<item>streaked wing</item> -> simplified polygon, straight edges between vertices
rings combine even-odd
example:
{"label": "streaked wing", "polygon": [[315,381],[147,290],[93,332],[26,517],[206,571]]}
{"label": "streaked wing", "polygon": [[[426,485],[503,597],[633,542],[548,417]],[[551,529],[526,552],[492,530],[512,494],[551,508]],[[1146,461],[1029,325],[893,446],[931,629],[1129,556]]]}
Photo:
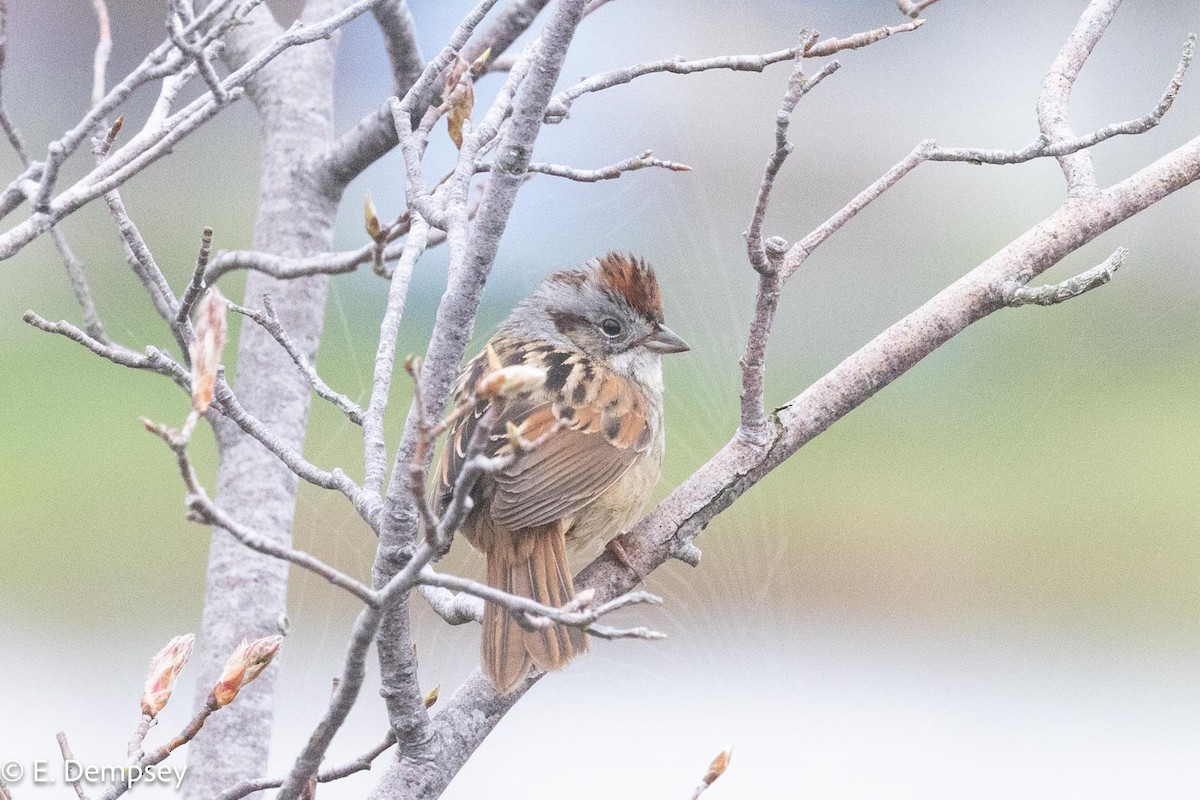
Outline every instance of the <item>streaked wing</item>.
{"label": "streaked wing", "polygon": [[[532,451],[518,455],[513,463],[488,479],[491,491],[490,517],[500,526],[512,531],[546,524],[580,511],[607,490],[649,446],[651,437],[646,409],[640,393],[621,376],[597,369],[581,357],[572,355],[561,364],[566,368],[552,375],[545,388],[528,397],[509,401],[500,416],[488,452],[493,455],[512,453],[505,432],[508,421],[516,425],[523,439],[540,442]],[[482,404],[464,415],[451,430],[440,473],[439,506],[445,508],[472,434],[486,407]],[[474,374],[474,363],[464,376],[459,389],[469,395],[470,387],[483,373]]]}

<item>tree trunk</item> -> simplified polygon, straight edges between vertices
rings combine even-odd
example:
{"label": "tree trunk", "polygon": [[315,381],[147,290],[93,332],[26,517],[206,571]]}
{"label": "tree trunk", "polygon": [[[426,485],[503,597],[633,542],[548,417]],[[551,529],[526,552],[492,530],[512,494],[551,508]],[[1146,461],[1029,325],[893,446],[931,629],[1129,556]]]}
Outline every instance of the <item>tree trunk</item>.
{"label": "tree trunk", "polygon": [[[258,250],[288,256],[304,256],[330,250],[339,194],[321,185],[312,168],[313,157],[331,142],[335,38],[287,50],[255,77],[249,91],[260,118],[262,137],[260,200],[253,245]],[[278,633],[286,611],[288,563],[247,550],[224,531],[214,530],[210,550],[203,621],[202,677],[196,701],[202,704],[228,657],[243,639]],[[264,774],[273,724],[275,666],[239,694],[237,701],[211,717],[190,747],[185,798],[206,800],[240,780]],[[298,478],[276,457],[225,419],[217,430],[218,458],[217,500],[223,507],[238,510],[240,520],[273,541],[290,545]],[[243,406],[293,448],[302,449],[310,403],[310,387],[283,349],[259,325],[241,324],[235,391]],[[322,330],[328,283],[326,275],[283,281],[252,271],[248,276],[244,302],[259,307],[262,295],[271,295],[282,322],[299,349],[311,359],[315,354]],[[282,31],[263,6],[250,15],[253,22],[230,33],[227,59],[238,65]],[[339,7],[336,0],[307,3],[305,20],[321,19]]]}

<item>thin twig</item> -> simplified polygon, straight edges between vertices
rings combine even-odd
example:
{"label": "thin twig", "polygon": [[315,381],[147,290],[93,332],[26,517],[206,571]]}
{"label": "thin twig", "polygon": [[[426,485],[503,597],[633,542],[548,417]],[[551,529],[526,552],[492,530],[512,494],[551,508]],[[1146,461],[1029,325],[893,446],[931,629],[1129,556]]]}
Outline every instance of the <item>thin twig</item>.
{"label": "thin twig", "polygon": [[415,265],[425,250],[429,228],[423,217],[417,216],[413,221],[398,263],[391,277],[386,308],[380,327],[370,398],[362,422],[364,430],[364,487],[378,495],[382,495],[384,476],[387,465],[387,450],[384,429],[384,415],[389,401],[399,327],[403,316],[408,290]]}
{"label": "thin twig", "polygon": [[1032,304],[1043,306],[1055,305],[1078,296],[1090,290],[1106,284],[1111,280],[1118,268],[1122,266],[1129,251],[1123,247],[1118,249],[1103,262],[1082,273],[1057,284],[1040,286],[1033,288],[1021,285],[1013,285],[1004,292],[1004,302],[1011,307]]}
{"label": "thin twig", "polygon": [[211,499],[201,484],[187,453],[188,437],[161,424],[142,419],[146,429],[161,438],[174,453],[188,494],[185,502],[191,513],[188,517],[193,521],[222,528],[251,550],[283,560],[310,571],[352,594],[373,608],[379,604],[379,596],[374,590],[305,552],[278,544],[233,519]]}
{"label": "thin twig", "polygon": [[[526,172],[530,174],[542,174],[587,183],[616,179],[626,172],[631,172],[646,168],[658,168],[680,172],[692,170],[690,166],[677,162],[652,158],[653,150],[645,150],[640,155],[632,157],[605,167],[593,169],[579,169],[564,165],[534,162],[527,165]],[[480,162],[475,165],[478,172],[489,172],[493,164]]]}
{"label": "thin twig", "polygon": [[171,0],[171,12],[168,16],[167,26],[169,37],[182,54],[193,60],[199,73],[204,80],[218,105],[223,105],[229,102],[229,95],[203,46],[189,40],[189,36],[185,33],[184,26],[192,22],[190,9],[187,0]]}
{"label": "thin twig", "polygon": [[[571,106],[582,95],[603,90],[628,83],[635,79],[646,75],[660,73],[689,74],[717,69],[759,72],[772,64],[794,60],[800,49],[794,47],[760,55],[735,55],[688,61],[681,58],[665,59],[601,73],[578,83],[556,94],[550,102],[546,114],[546,123],[558,123],[567,117]],[[923,19],[894,26],[888,26],[842,38],[832,38],[808,44],[803,52],[806,57],[826,57],[842,50],[861,48],[882,40],[894,34],[916,30],[923,24]]]}
{"label": "thin twig", "polygon": [[1154,109],[1144,115],[1127,121],[1110,124],[1085,135],[1053,140],[1044,133],[1021,150],[989,150],[969,148],[938,148],[930,153],[928,159],[934,161],[955,161],[982,164],[1002,165],[1019,164],[1038,158],[1051,157],[1061,158],[1078,153],[1115,136],[1141,134],[1157,126],[1173,105],[1195,53],[1196,33],[1187,35],[1175,72]]}
{"label": "thin twig", "polygon": [[[91,99],[93,106],[99,105],[103,100],[105,94],[107,82],[107,67],[112,48],[111,25],[106,0],[91,0],[97,18],[98,26],[98,39],[93,58],[93,83]],[[101,119],[97,119],[97,126],[102,125]]]}
{"label": "thin twig", "polygon": [[[327,472],[308,461],[297,451],[288,445],[242,406],[224,378],[220,377],[216,380],[214,408],[274,454],[299,477],[319,487],[339,491],[349,499],[359,513],[373,528],[377,525],[381,504],[378,497],[363,490],[339,468]],[[101,342],[66,321],[53,323],[30,310],[23,317],[25,322],[47,332],[60,334],[82,345],[97,355],[123,366],[157,372],[172,378],[186,392],[191,393],[191,378],[187,369],[153,346],[147,347],[144,355],[122,347]]]}
{"label": "thin twig", "polygon": [[[75,763],[75,757],[68,742],[65,732],[58,732],[56,738],[64,764]],[[77,795],[78,800],[87,800],[87,795],[83,788],[80,780],[77,778],[69,782]]]}
{"label": "thin twig", "polygon": [[91,336],[102,342],[107,342],[108,338],[103,327],[86,274],[85,266],[75,253],[60,226],[56,225],[50,229],[50,235],[63,260],[72,290],[80,307],[85,329]]}
{"label": "thin twig", "polygon": [[[1045,74],[1037,102],[1037,115],[1040,131],[1051,142],[1075,138],[1068,121],[1068,110],[1074,83],[1094,47],[1106,30],[1122,0],[1093,0],[1087,6],[1074,29]],[[1081,150],[1056,157],[1067,181],[1069,196],[1074,197],[1097,189],[1092,158],[1088,152]]]}
{"label": "thin twig", "polygon": [[[332,389],[318,374],[315,368],[294,343],[278,318],[269,296],[264,295],[262,299],[264,310],[261,311],[230,302],[229,309],[251,319],[270,334],[285,350],[318,396],[333,404],[346,415],[349,420],[359,425],[363,424],[364,416],[363,409],[346,395]],[[204,267],[198,266],[197,274],[202,274]]]}
{"label": "thin twig", "polygon": [[937,0],[896,0],[899,10],[904,14],[916,20],[922,11],[939,1]]}
{"label": "thin twig", "polygon": [[775,146],[768,160],[752,212],[751,220],[745,235],[751,265],[760,274],[770,270],[762,239],[762,228],[774,183],[780,169],[794,146],[787,140],[792,115],[801,98],[841,66],[836,60],[829,62],[810,80],[803,71],[803,52],[818,34],[805,29],[800,32],[801,43],[797,48],[797,57],[780,107],[776,115],[776,127]]}
{"label": "thin twig", "polygon": [[770,433],[764,409],[766,370],[765,361],[767,345],[786,276],[780,275],[780,261],[786,250],[786,242],[777,236],[763,242],[762,230],[775,181],[781,168],[793,148],[788,136],[792,116],[800,100],[810,91],[840,67],[836,60],[827,63],[810,79],[803,71],[804,55],[820,35],[816,32],[805,29],[800,32],[796,59],[776,119],[775,146],[766,164],[745,237],[749,263],[758,274],[754,317],[744,353],[740,361],[743,374],[739,434],[752,443],[763,443]]}
{"label": "thin twig", "polygon": [[[317,783],[325,783],[334,781],[362,771],[370,770],[375,759],[392,747],[395,743],[395,733],[389,730],[382,741],[366,752],[351,760],[339,765],[322,770],[316,775]],[[272,778],[274,779],[244,780],[218,795],[214,800],[238,800],[252,793],[282,787],[285,778]]]}
{"label": "thin twig", "polygon": [[159,764],[179,748],[191,741],[199,732],[210,715],[221,709],[212,693],[182,731],[162,746],[131,761],[130,768],[119,771],[121,776],[105,790],[98,800],[115,800],[129,790],[131,775],[138,774],[147,767]]}
{"label": "thin twig", "polygon": [[147,348],[146,354],[141,354],[116,344],[101,341],[74,325],[64,320],[51,322],[29,309],[22,318],[25,322],[45,332],[62,335],[80,344],[92,352],[114,363],[131,368],[156,372],[172,378],[177,383],[190,392],[190,377],[186,369],[156,348]]}
{"label": "thin twig", "polygon": [[[437,572],[428,566],[420,572],[420,583],[477,597],[513,612],[523,624],[534,628],[554,624],[578,628],[605,639],[634,638],[653,640],[667,638],[664,634],[643,627],[620,629],[594,625],[597,620],[617,610],[633,604],[662,604],[661,598],[644,591],[632,591],[601,605],[593,604],[591,592],[582,592],[563,607],[548,606],[525,597],[508,593],[477,581]],[[466,611],[468,607],[460,607],[458,611]],[[443,603],[437,607],[447,608]]]}
{"label": "thin twig", "polygon": [[215,388],[215,404],[221,413],[273,453],[294,473],[302,479],[319,487],[339,491],[349,499],[364,520],[374,528],[377,524],[381,505],[377,496],[361,488],[339,468],[327,471],[306,460],[299,451],[289,445],[243,407],[225,379],[221,377],[217,380]]}
{"label": "thin twig", "polygon": [[[0,93],[0,125],[19,159],[26,167],[30,167],[30,160],[23,137],[15,125],[11,121],[4,103],[2,93]],[[0,0],[0,78],[2,76],[7,54],[7,0]]]}
{"label": "thin twig", "polygon": [[174,325],[179,326],[190,319],[191,313],[195,304],[199,299],[206,287],[204,277],[210,257],[214,231],[211,227],[205,227],[202,232],[201,243],[192,277],[179,302]]}
{"label": "thin twig", "polygon": [[157,717],[153,717],[148,714],[143,713],[136,728],[127,746],[127,756],[132,759],[137,759],[144,755],[142,747],[145,739],[152,727],[157,724]]}
{"label": "thin twig", "polygon": [[[36,206],[38,212],[0,236],[0,259],[10,258],[59,220],[97,198],[103,196],[169,153],[186,137],[244,94],[244,87],[251,78],[281,53],[291,48],[326,38],[371,8],[382,0],[358,0],[322,21],[311,24],[297,23],[220,82],[227,95],[226,102],[219,101],[210,90],[150,130],[144,129],[126,145],[52,200],[39,189]],[[101,105],[93,108],[81,123],[63,138],[49,145],[40,186],[51,187],[59,165],[104,115],[100,110],[120,104],[138,85],[182,70],[186,61],[180,58],[170,59],[168,55],[175,47],[169,42],[149,56],[146,62],[107,96]],[[207,10],[197,18],[196,25],[207,23]],[[227,18],[228,24],[236,24],[237,18]],[[211,6],[226,6],[218,1]]]}
{"label": "thin twig", "polygon": [[[83,262],[76,256],[60,226],[54,225],[49,230],[50,236],[61,256],[74,294],[81,310],[85,328],[90,335],[101,342],[108,342],[93,298]],[[28,173],[32,167],[21,133],[10,120],[0,92],[0,124],[16,154]],[[7,41],[7,3],[0,0],[0,78],[6,61]],[[103,44],[108,29],[107,12],[103,5],[103,0],[94,0],[101,20],[101,40]],[[101,46],[97,45],[97,78],[102,88],[103,72],[99,65]],[[25,196],[25,192],[17,192],[21,196]],[[39,176],[41,168],[38,164]]]}

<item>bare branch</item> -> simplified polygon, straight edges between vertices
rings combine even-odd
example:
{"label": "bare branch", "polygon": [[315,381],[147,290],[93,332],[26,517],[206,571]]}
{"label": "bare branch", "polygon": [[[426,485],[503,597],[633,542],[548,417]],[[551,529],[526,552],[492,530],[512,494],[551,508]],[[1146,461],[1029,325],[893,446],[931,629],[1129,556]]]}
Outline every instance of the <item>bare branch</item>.
{"label": "bare branch", "polygon": [[[1200,137],[1188,143],[1113,187],[1074,199],[904,319],[892,326],[794,399],[777,410],[759,441],[738,435],[623,538],[628,564],[607,553],[579,574],[575,585],[595,589],[599,598],[619,597],[667,559],[686,553],[695,561],[694,537],[716,516],[785,459],[958,333],[990,313],[1006,307],[1014,285],[1021,286],[1104,231],[1200,178]],[[373,796],[384,797],[409,781],[420,780],[426,794],[436,796],[493,727],[538,677],[531,677],[511,694],[499,697],[477,672],[431,722],[430,735],[437,744],[411,756],[403,750]],[[915,166],[940,151],[928,140],[813,232],[781,254],[780,277],[791,275],[807,255]],[[434,602],[451,617],[464,616],[471,608],[453,609],[453,595],[431,592]],[[1061,140],[1079,148],[1088,147],[1087,137],[1065,137]],[[786,243],[776,242],[777,253]]]}
{"label": "bare branch", "polygon": [[[660,73],[689,74],[716,69],[759,72],[772,64],[794,60],[800,48],[790,48],[761,55],[735,55],[688,61],[681,58],[665,59],[601,73],[556,94],[550,102],[546,114],[546,123],[559,123],[568,116],[571,105],[582,95],[622,85],[645,75]],[[807,57],[824,57],[846,49],[854,49],[870,45],[894,34],[916,30],[923,24],[923,19],[895,26],[889,26],[843,38],[832,38],[808,44],[803,54]]]}
{"label": "bare branch", "polygon": [[[1052,142],[1074,138],[1068,119],[1069,103],[1075,80],[1094,47],[1106,30],[1120,4],[1120,0],[1091,0],[1045,76],[1037,102],[1037,115],[1041,133]],[[1091,155],[1082,150],[1070,154],[1059,156],[1058,160],[1067,180],[1069,196],[1074,197],[1097,189]]]}
{"label": "bare branch", "polygon": [[[395,743],[394,733],[389,730],[384,739],[370,750],[351,760],[340,765],[322,770],[316,775],[317,783],[331,782],[362,771],[370,770],[375,759],[392,747]],[[214,800],[238,800],[256,792],[282,787],[285,779],[276,777],[275,779],[245,780],[218,795]]]}
{"label": "bare branch", "polygon": [[780,271],[785,280],[793,274],[816,248],[840,229],[863,209],[913,169],[928,158],[936,148],[936,143],[931,140],[924,140],[907,156],[861,192],[842,208],[802,239],[791,246],[784,256]]}
{"label": "bare branch", "polygon": [[[380,602],[363,610],[356,619],[342,674],[329,707],[293,766],[280,791],[278,800],[295,800],[315,773],[326,750],[357,699],[365,674],[365,662],[370,643],[374,641],[388,609],[403,604],[412,588],[419,583],[422,571],[442,551],[438,545],[423,541],[417,545],[406,563],[385,581],[375,594]],[[493,409],[488,411],[480,420],[468,444],[467,455],[472,461],[479,457],[486,446],[497,416]],[[406,719],[406,732],[420,737],[428,721],[425,703],[416,686],[419,704]],[[454,491],[469,495],[480,472],[469,475],[460,474]],[[394,719],[391,727],[399,742],[401,738]],[[461,522],[460,516],[449,531],[451,536]]]}
{"label": "bare branch", "polygon": [[[555,6],[541,37],[531,44],[478,127],[466,135],[454,176],[445,188],[451,266],[449,286],[437,313],[428,354],[421,371],[423,401],[428,409],[443,409],[471,334],[483,287],[494,261],[501,236],[521,185],[544,118],[544,113],[582,11],[583,0],[563,0]],[[406,757],[420,758],[431,744],[424,732],[427,716],[417,679],[406,606],[398,606],[386,615],[378,649],[388,715]],[[421,436],[412,411],[397,453],[381,518],[380,543],[375,563],[376,585],[412,565],[401,557],[418,538],[419,520],[412,494],[411,475],[404,470],[412,462]],[[498,134],[495,165],[485,187],[477,217],[468,231],[467,191],[480,148]],[[407,115],[394,115],[406,160],[410,158],[411,144],[404,144]],[[499,132],[511,97],[511,120]],[[527,79],[519,78],[526,62],[530,65]],[[464,469],[459,479],[470,476],[471,469]],[[410,208],[414,208],[414,193],[409,193]]]}
{"label": "bare branch", "polygon": [[372,12],[383,35],[385,46],[393,72],[393,93],[398,96],[403,95],[419,77],[424,67],[424,61],[416,36],[414,22],[405,0],[385,0],[373,8]]}
{"label": "bare branch", "polygon": [[[112,48],[111,25],[106,0],[91,0],[97,18],[98,26],[98,39],[94,54],[93,65],[93,75],[92,102],[93,106],[97,106],[103,101],[107,82],[107,67]],[[97,118],[97,126],[103,126],[101,120]]]}
{"label": "bare branch", "polygon": [[192,278],[178,304],[178,308],[174,322],[176,326],[180,326],[190,319],[191,313],[195,304],[199,299],[206,287],[204,277],[210,257],[214,230],[209,227],[205,227],[202,232],[201,244],[198,252],[196,265],[194,269]]}
{"label": "bare branch", "polygon": [[1044,134],[1020,150],[989,150],[974,148],[941,148],[932,140],[924,140],[909,154],[827,220],[790,248],[783,261],[782,272],[785,279],[794,273],[814,250],[835,233],[860,211],[894,185],[909,172],[924,161],[943,161],[998,165],[1020,164],[1037,158],[1066,156],[1077,153],[1114,136],[1140,134],[1156,126],[1171,106],[1194,56],[1196,35],[1188,34],[1176,71],[1155,109],[1139,118],[1106,126],[1083,136],[1051,142]]}
{"label": "bare branch", "polygon": [[[187,350],[187,338],[181,335],[176,320],[179,305],[170,286],[140,231],[130,216],[118,190],[114,188],[105,194],[105,199],[124,243],[127,262],[148,293],[157,312],[170,327],[183,351]],[[98,165],[104,165],[112,143],[122,126],[122,119],[118,119],[103,140],[98,140],[93,151]]]}
{"label": "bare branch", "polygon": [[[421,583],[427,585],[470,595],[500,606],[518,615],[519,622],[530,627],[544,627],[550,624],[559,624],[578,628],[604,639],[635,638],[654,640],[666,638],[664,634],[643,627],[619,629],[595,625],[597,619],[632,604],[662,604],[661,598],[644,591],[631,591],[606,603],[598,605],[592,602],[595,593],[582,592],[566,605],[557,608],[545,605],[521,596],[510,594],[479,582],[457,576],[441,574],[427,566],[420,574]],[[441,608],[465,613],[475,611],[475,606],[447,598],[443,595],[435,595]]]}
{"label": "bare branch", "polygon": [[[57,732],[56,738],[64,764],[76,761],[75,757],[68,742],[65,732]],[[87,800],[87,795],[83,788],[80,780],[76,779],[70,782],[74,790],[78,800]]]}
{"label": "bare branch", "polygon": [[371,607],[379,605],[379,597],[374,590],[305,552],[270,541],[255,531],[239,523],[213,501],[201,484],[187,453],[188,437],[165,426],[143,418],[142,422],[148,431],[160,437],[174,453],[188,494],[185,502],[190,511],[189,519],[195,522],[220,527],[249,549],[286,561],[314,573],[332,584],[349,592]]}
{"label": "bare branch", "polygon": [[156,372],[170,377],[183,388],[190,391],[190,376],[184,367],[156,348],[149,347],[144,355],[120,346],[102,341],[90,335],[76,326],[64,320],[52,323],[29,309],[22,317],[25,322],[43,331],[62,335],[82,345],[93,353],[117,364],[131,368]]}
{"label": "bare branch", "polygon": [[607,5],[610,0],[588,0],[583,11],[583,18],[586,18],[603,6]]}
{"label": "bare branch", "polygon": [[[398,142],[393,96],[379,110],[367,116],[328,148],[322,160],[322,170],[337,187],[343,187],[372,163],[392,149]],[[458,26],[445,47],[425,68],[418,79],[407,87],[400,101],[410,115],[415,112],[422,114],[442,73],[464,48],[473,32],[498,0],[481,0]]]}
{"label": "bare branch", "polygon": [[56,225],[50,229],[50,236],[63,259],[71,286],[81,310],[85,329],[89,335],[101,342],[108,342],[86,275],[86,268],[70,246],[60,226]]}
{"label": "bare branch", "polygon": [[[226,102],[221,102],[209,91],[152,129],[145,129],[91,172],[51,201],[39,191],[38,212],[0,237],[0,259],[9,258],[43,233],[54,223],[95,199],[106,194],[168,153],[183,139],[243,94],[245,86],[253,76],[285,50],[326,38],[383,0],[359,0],[336,14],[316,24],[297,23],[220,82],[227,95]],[[50,144],[40,186],[52,188],[59,165],[104,114],[96,111],[112,103],[117,106],[139,85],[182,69],[183,62],[178,60],[165,67],[160,64],[171,48],[164,46],[147,57],[147,62],[106,97],[105,103],[93,108],[83,122],[64,137],[68,147],[57,141]],[[207,12],[196,19],[198,25],[207,20]]]}
{"label": "bare branch", "polygon": [[138,774],[147,767],[159,764],[176,750],[189,742],[198,734],[209,717],[224,706],[219,705],[214,697],[210,694],[208,701],[204,703],[184,729],[164,745],[132,761],[130,765],[131,769],[121,770],[121,777],[107,788],[100,796],[98,800],[115,800],[130,789],[130,775]]}
{"label": "bare branch", "polygon": [[[22,135],[9,118],[2,94],[0,94],[0,125],[14,150],[23,164],[29,167],[30,159]],[[7,50],[7,0],[0,0],[0,77],[2,75],[6,60]]]}
{"label": "bare branch", "polygon": [[463,48],[462,57],[468,62],[473,62],[487,50],[491,51],[490,59],[508,51],[519,37],[529,29],[542,9],[548,4],[548,0],[512,0],[503,8],[479,31],[479,35]]}
{"label": "bare branch", "polygon": [[384,475],[387,464],[387,451],[383,425],[385,412],[390,396],[392,375],[394,370],[396,344],[412,274],[416,262],[424,252],[429,228],[424,219],[418,216],[414,221],[399,262],[393,272],[389,286],[387,305],[380,329],[371,394],[363,419],[364,435],[364,487],[378,495],[382,495]]}
{"label": "bare branch", "polygon": [[1103,262],[1078,275],[1057,284],[1032,288],[1015,284],[1005,292],[1005,303],[1013,307],[1031,304],[1046,306],[1064,302],[1109,282],[1118,268],[1123,264],[1129,252],[1124,248],[1119,248]]}
{"label": "bare branch", "polygon": [[[90,336],[105,343],[107,338],[97,311],[84,265],[71,248],[63,231],[59,226],[52,226],[49,231],[53,242],[61,254],[73,292],[81,309],[85,328]],[[32,175],[33,168],[22,136],[9,117],[0,94],[0,125],[21,162],[26,168],[25,175]],[[0,0],[0,75],[3,71],[7,47],[7,3]],[[110,50],[112,40],[106,39],[108,28],[107,12],[102,0],[94,0],[101,23],[101,45],[107,41]],[[103,63],[107,63],[107,49],[102,53],[102,46],[97,45],[97,83],[102,93],[103,87],[103,71],[100,59],[103,54]],[[13,205],[37,191],[33,186],[28,189],[21,187],[19,177]],[[36,180],[42,177],[41,165],[37,165]]]}
{"label": "bare branch", "polygon": [[287,444],[242,406],[226,381],[222,377],[216,384],[216,404],[220,412],[274,454],[294,473],[302,479],[319,487],[339,491],[348,498],[365,521],[373,527],[377,524],[377,517],[381,505],[377,497],[361,488],[339,468],[329,471],[323,470],[303,458],[299,452]]}
{"label": "bare branch", "polygon": [[[366,492],[341,470],[325,471],[304,459],[296,450],[286,444],[260,421],[244,409],[223,377],[217,380],[214,408],[263,445],[299,477],[320,487],[339,491],[348,497],[364,520],[375,527],[381,504],[377,496]],[[157,372],[168,376],[187,391],[191,390],[190,376],[187,370],[157,348],[148,347],[144,356],[125,348],[100,342],[67,321],[52,323],[32,311],[26,311],[24,321],[44,331],[64,335],[100,356],[123,366]]]}
{"label": "bare branch", "polygon": [[[750,223],[745,235],[751,264],[758,273],[767,273],[770,269],[762,239],[762,227],[776,177],[788,155],[792,152],[793,146],[788,140],[788,132],[793,112],[803,96],[841,66],[836,60],[828,63],[810,80],[802,70],[803,55],[798,55],[776,118],[776,138],[775,147],[767,163],[753,209]],[[819,35],[804,28],[800,34],[801,44],[796,48],[799,54]]]}
{"label": "bare branch", "polygon": [[1119,135],[1134,135],[1143,133],[1158,125],[1172,105],[1180,89],[1195,52],[1196,34],[1188,34],[1182,50],[1181,57],[1173,76],[1155,108],[1141,117],[1105,126],[1083,136],[1053,140],[1044,134],[1022,149],[1013,151],[964,148],[937,148],[929,154],[928,161],[956,161],[981,164],[1007,165],[1024,163],[1037,158],[1048,157],[1062,158],[1090,148],[1099,143]]}
{"label": "bare branch", "polygon": [[804,28],[800,33],[795,64],[776,117],[775,147],[768,160],[745,235],[749,262],[759,276],[754,318],[741,363],[743,375],[739,434],[754,442],[764,442],[769,434],[764,408],[766,371],[765,362],[766,348],[786,276],[780,275],[780,262],[788,245],[781,237],[773,237],[765,243],[762,238],[762,228],[776,177],[793,146],[788,139],[791,117],[803,96],[840,67],[836,60],[829,62],[810,79],[802,70],[804,55],[819,35]]}
{"label": "bare branch", "polygon": [[482,621],[485,607],[482,598],[472,595],[422,583],[418,588],[433,611],[451,626]]}
{"label": "bare branch", "polygon": [[922,11],[939,1],[937,0],[896,0],[899,10],[904,14],[912,18],[917,19]]}
{"label": "bare branch", "polygon": [[217,105],[224,105],[230,101],[229,93],[222,84],[209,55],[202,44],[191,41],[184,28],[194,22],[188,0],[171,0],[171,12],[168,16],[167,26],[169,37],[181,53],[193,61],[197,70],[207,85]]}
{"label": "bare branch", "polygon": [[352,633],[342,674],[337,684],[332,701],[282,784],[277,800],[296,800],[318,770],[320,762],[333,738],[342,725],[358,697],[365,674],[367,652],[379,629],[383,614],[388,609],[402,602],[416,583],[420,572],[436,555],[434,549],[422,542],[404,568],[390,579],[377,593],[380,604],[363,609],[357,617]]}
{"label": "bare branch", "polygon": [[[608,166],[595,169],[578,169],[563,165],[533,162],[527,165],[527,174],[542,174],[587,183],[616,179],[625,173],[647,168],[659,168],[677,172],[691,171],[691,166],[677,162],[652,158],[653,150],[645,150],[640,155],[632,157]],[[477,172],[489,172],[493,165],[489,163],[481,162],[476,165]]]}
{"label": "bare branch", "polygon": [[[355,424],[363,424],[364,414],[363,409],[344,394],[331,389],[326,382],[321,379],[315,368],[293,342],[275,312],[269,296],[264,295],[262,299],[264,310],[260,311],[229,302],[230,310],[252,319],[271,335],[285,350],[308,381],[317,395],[333,404],[347,416]],[[197,274],[201,274],[204,268],[198,267]]]}

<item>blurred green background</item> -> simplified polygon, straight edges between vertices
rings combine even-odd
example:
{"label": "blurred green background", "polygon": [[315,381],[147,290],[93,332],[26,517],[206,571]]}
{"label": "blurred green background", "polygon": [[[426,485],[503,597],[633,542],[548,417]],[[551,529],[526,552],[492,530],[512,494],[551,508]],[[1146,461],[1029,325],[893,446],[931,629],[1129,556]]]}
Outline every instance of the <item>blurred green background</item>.
{"label": "blurred green background", "polygon": [[[1007,310],[974,326],[795,456],[708,528],[698,570],[671,563],[646,582],[667,604],[628,615],[670,633],[668,642],[598,644],[589,660],[541,685],[499,729],[447,796],[596,796],[688,792],[716,751],[734,743],[737,758],[711,796],[1196,796],[1200,680],[1200,368],[1200,190],[1191,188],[1105,235],[1045,277],[1056,282],[1127,246],[1131,256],[1112,284],[1058,308]],[[79,319],[58,256],[44,238],[0,269],[0,758],[52,758],[54,731],[66,728],[81,759],[118,764],[133,723],[146,659],[170,636],[198,628],[208,533],[183,521],[181,484],[164,447],[141,430],[137,416],[181,422],[188,402],[165,378],[123,370],[19,321],[26,307],[52,319]],[[661,494],[683,479],[726,441],[736,422],[740,354],[754,294],[741,237],[770,145],[787,66],[763,73],[655,76],[578,101],[567,123],[544,130],[535,158],[594,168],[643,151],[692,165],[687,175],[646,170],[592,186],[538,177],[522,191],[483,303],[477,341],[546,273],[614,248],[638,251],[658,267],[670,324],[694,349],[667,362],[669,452]],[[925,28],[840,57],[844,68],[804,100],[791,130],[797,146],[778,185],[766,230],[796,240],[928,136],[946,145],[1020,148],[1037,134],[1033,107],[1042,76],[1084,3],[945,1],[929,9]],[[1011,167],[924,164],[822,248],[789,284],[770,351],[769,402],[783,403],[863,343],[1051,212],[1065,195],[1056,164]],[[807,25],[836,36],[903,21],[892,2],[635,3],[624,0],[598,11],[580,30],[562,81],[642,60],[781,50]],[[255,116],[242,101],[123,189],[125,200],[176,289],[184,286],[203,225],[215,227],[218,248],[249,247],[257,185]],[[19,1],[11,5],[5,101],[36,153],[86,109],[95,21],[85,0]],[[1195,4],[1149,0],[1123,8],[1078,82],[1070,119],[1079,133],[1150,111],[1170,76],[1186,33],[1200,27]],[[356,607],[321,582],[294,575],[274,767],[282,770],[320,713]],[[63,226],[85,263],[108,333],[133,348],[170,343],[126,264],[104,204],[91,204]],[[365,401],[386,286],[369,272],[334,279],[318,369],[332,386]],[[368,576],[375,539],[338,495],[301,488],[296,543],[356,575]],[[349,27],[340,46],[337,121],[342,130],[385,98],[391,84],[378,35],[367,18]],[[1099,179],[1112,183],[1198,134],[1197,87],[1188,85],[1160,128],[1095,149]],[[419,609],[423,680],[450,689],[476,664],[474,629],[449,629]],[[125,74],[162,36],[163,3],[111,0],[116,45],[109,80]],[[394,153],[352,185],[338,226],[338,248],[361,246],[361,196],[369,189],[386,219],[403,208],[401,171]],[[304,455],[361,478],[361,432],[318,401]],[[422,353],[445,278],[445,252],[433,251],[419,264],[402,330],[401,353]],[[379,739],[384,715],[369,689],[330,756],[340,762]],[[426,56],[436,52],[469,4],[412,2]],[[212,443],[204,432],[194,448],[206,482],[213,485]],[[439,127],[428,163],[439,175],[453,151]],[[389,422],[394,443],[408,398],[402,373]],[[366,774],[321,794],[360,797],[372,783]],[[479,563],[459,545],[448,566],[478,575]],[[145,118],[153,92],[130,101],[127,125]],[[185,719],[186,691],[167,712],[164,731]],[[86,170],[80,157],[63,170],[62,186]],[[476,88],[482,104],[500,84],[493,76]],[[230,275],[222,289],[240,298],[242,279]],[[537,778],[523,765],[534,751],[542,762]]]}

